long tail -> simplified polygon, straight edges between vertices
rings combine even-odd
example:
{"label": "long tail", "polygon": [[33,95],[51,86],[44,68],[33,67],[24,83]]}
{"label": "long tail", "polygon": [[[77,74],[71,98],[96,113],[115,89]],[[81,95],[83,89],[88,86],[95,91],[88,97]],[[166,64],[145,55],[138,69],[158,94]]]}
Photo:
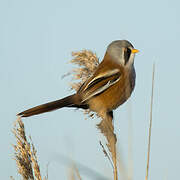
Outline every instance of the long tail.
{"label": "long tail", "polygon": [[37,106],[24,111],[16,115],[23,117],[27,117],[40,114],[43,113],[51,111],[56,110],[63,107],[76,107],[76,105],[75,105],[77,101],[77,99],[78,99],[76,95],[78,94],[75,94],[68,96],[62,99],[51,102]]}

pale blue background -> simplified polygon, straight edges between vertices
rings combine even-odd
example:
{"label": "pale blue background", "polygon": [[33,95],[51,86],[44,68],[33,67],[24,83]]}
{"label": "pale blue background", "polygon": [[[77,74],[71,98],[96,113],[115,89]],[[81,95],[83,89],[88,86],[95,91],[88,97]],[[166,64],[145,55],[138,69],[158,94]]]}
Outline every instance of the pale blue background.
{"label": "pale blue background", "polygon": [[[121,155],[126,167],[128,166],[128,119],[131,106],[132,110],[133,160],[134,169],[133,174],[134,179],[144,179],[145,175],[149,119],[151,87],[152,71],[152,63],[156,63],[154,108],[153,115],[152,142],[150,168],[150,179],[179,179],[180,163],[180,129],[179,114],[180,108],[179,97],[180,89],[179,80],[180,74],[179,70],[180,64],[179,46],[180,38],[180,4],[178,0],[155,0],[147,1],[141,0],[131,1],[113,0],[109,1],[95,0],[88,1],[80,0],[50,0],[4,0],[0,0],[0,80],[1,84],[0,103],[1,124],[0,129],[0,179],[9,179],[10,174],[18,179],[15,161],[13,159],[13,149],[11,145],[15,141],[11,131],[18,112],[35,105],[60,98],[70,94],[69,87],[70,78],[61,79],[61,76],[72,69],[73,65],[68,63],[71,58],[71,52],[84,49],[92,49],[102,59],[107,46],[111,41],[119,39],[128,39],[140,52],[135,59],[135,64],[137,75],[136,87],[130,101],[119,108],[115,112],[115,130],[118,135],[118,139]],[[62,159],[62,155],[73,159],[77,162],[90,168],[107,177],[112,177],[111,165],[102,152],[98,142],[102,137],[95,128],[96,120],[85,120],[83,112],[67,109],[57,111],[30,118],[24,120],[27,133],[31,135],[38,152],[37,153],[40,163],[42,175],[45,175],[46,166],[49,161],[49,179],[67,179],[69,162]],[[86,179],[93,179],[84,170],[80,168],[80,174]]]}

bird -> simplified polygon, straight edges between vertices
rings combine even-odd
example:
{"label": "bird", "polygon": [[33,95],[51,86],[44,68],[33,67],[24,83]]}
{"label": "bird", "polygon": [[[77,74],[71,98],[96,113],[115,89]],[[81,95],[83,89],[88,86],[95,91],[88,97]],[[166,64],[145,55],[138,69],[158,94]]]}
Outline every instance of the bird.
{"label": "bird", "polygon": [[19,113],[17,115],[21,117],[28,117],[59,109],[65,107],[71,107],[85,109],[89,109],[94,112],[99,116],[103,118],[108,118],[113,119],[113,110],[114,110],[128,100],[134,90],[135,84],[136,75],[134,65],[134,60],[135,54],[139,52],[139,50],[135,49],[129,41],[125,40],[115,40],[109,44],[106,51],[103,59],[93,74],[82,84],[77,92],[71,95],[58,100],[46,103],[29,109]]}

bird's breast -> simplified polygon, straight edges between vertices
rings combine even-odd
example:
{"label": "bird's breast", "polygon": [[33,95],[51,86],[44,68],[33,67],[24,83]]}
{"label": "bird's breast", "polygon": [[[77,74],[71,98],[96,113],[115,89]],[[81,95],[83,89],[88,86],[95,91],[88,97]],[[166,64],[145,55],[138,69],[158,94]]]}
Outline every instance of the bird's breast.
{"label": "bird's breast", "polygon": [[110,111],[114,109],[115,109],[126,101],[130,96],[134,88],[135,84],[135,71],[133,67],[132,71],[128,71],[123,73],[122,74],[119,81],[115,84],[102,93],[89,100],[90,109],[94,111],[98,112],[103,109],[105,110],[103,111]]}

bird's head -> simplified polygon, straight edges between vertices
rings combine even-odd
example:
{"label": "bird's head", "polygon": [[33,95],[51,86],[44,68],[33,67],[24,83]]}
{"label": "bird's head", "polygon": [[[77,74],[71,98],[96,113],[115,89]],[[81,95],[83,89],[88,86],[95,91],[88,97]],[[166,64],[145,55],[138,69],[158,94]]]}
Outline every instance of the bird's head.
{"label": "bird's head", "polygon": [[108,48],[107,46],[107,50],[108,56],[109,54],[112,59],[112,60],[124,67],[126,67],[128,68],[132,66],[134,62],[135,53],[139,52],[136,48],[135,50],[133,46],[129,41],[125,40],[116,40],[109,44]]}

